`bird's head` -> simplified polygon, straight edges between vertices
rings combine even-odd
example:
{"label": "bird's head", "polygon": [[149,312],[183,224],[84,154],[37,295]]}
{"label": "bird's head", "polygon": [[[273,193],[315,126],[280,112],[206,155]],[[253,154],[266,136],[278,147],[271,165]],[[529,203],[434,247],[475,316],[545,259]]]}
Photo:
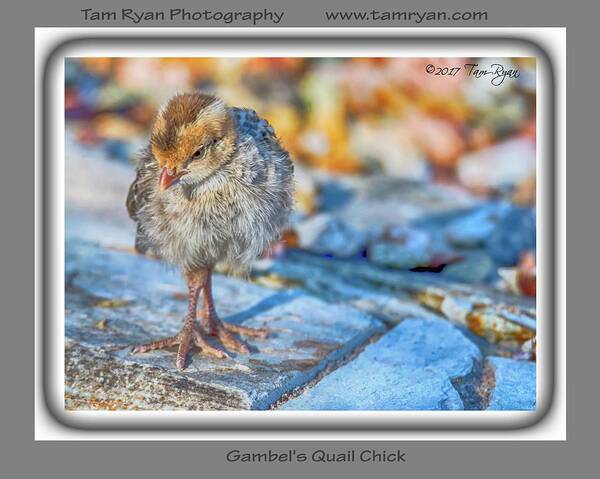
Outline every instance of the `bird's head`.
{"label": "bird's head", "polygon": [[151,146],[153,155],[161,168],[160,189],[164,190],[180,182],[191,185],[198,184],[219,170],[229,159],[234,151],[236,140],[236,131],[225,104],[219,99],[210,95],[196,92],[176,95],[163,106],[157,115],[151,134]]}

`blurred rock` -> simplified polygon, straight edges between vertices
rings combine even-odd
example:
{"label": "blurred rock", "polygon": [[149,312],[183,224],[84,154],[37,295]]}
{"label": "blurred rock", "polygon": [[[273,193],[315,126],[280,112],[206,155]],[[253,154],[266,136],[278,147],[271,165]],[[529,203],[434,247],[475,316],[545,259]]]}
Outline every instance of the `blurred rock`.
{"label": "blurred rock", "polygon": [[[77,144],[73,135],[69,132],[66,136],[65,161],[65,201],[68,210],[78,212],[89,219],[88,223],[109,224],[116,228],[121,228],[127,232],[134,228],[133,222],[129,219],[125,205],[125,201],[129,187],[135,176],[133,167],[129,164],[109,160],[102,150],[85,148]],[[85,228],[78,231],[71,229],[70,233],[74,234],[87,235]],[[100,230],[96,230],[99,235],[96,240],[103,241],[103,236]],[[66,222],[70,220],[67,214]]]}
{"label": "blurred rock", "polygon": [[372,243],[367,250],[369,260],[378,265],[400,269],[409,269],[430,264],[432,258],[432,254],[430,250],[430,239],[428,233],[413,228],[403,227],[397,227],[392,230],[389,238]]}
{"label": "blurred rock", "polygon": [[536,297],[536,258],[534,252],[530,251],[526,251],[521,257],[519,263],[516,267],[505,268],[501,268],[497,271],[502,280],[499,286],[500,288],[515,294],[522,294],[533,297]]}
{"label": "blurred rock", "polygon": [[366,312],[389,324],[396,324],[409,317],[431,318],[437,316],[428,309],[422,306],[405,291],[389,291],[377,284],[365,281],[360,277],[348,277],[339,275],[335,271],[335,260],[329,260],[331,268],[316,265],[303,260],[303,256],[288,261],[284,256],[277,261],[262,261],[256,264],[253,273],[253,279],[260,284],[266,281],[273,285],[274,276],[279,284],[292,284],[296,287],[300,287],[330,303],[337,303],[346,304]]}
{"label": "blurred rock", "polygon": [[479,349],[453,326],[442,319],[406,319],[376,342],[370,345],[354,360],[331,373],[316,384],[282,406],[282,410],[461,410],[466,408],[452,381],[470,375],[481,358]]}
{"label": "blurred rock", "polygon": [[451,68],[457,65],[462,65],[470,60],[466,58],[453,57],[449,58],[439,57],[437,58],[390,58],[383,66],[391,81],[410,91],[420,92],[446,100],[457,98],[462,99],[464,86],[466,77],[463,75],[449,76],[445,75],[436,75],[427,72],[426,68],[430,63],[439,68]]}
{"label": "blurred rock", "polygon": [[494,104],[480,110],[479,113],[478,123],[487,127],[495,138],[502,138],[515,133],[520,130],[527,120],[530,110],[527,99],[522,96],[511,94],[497,98]]}
{"label": "blurred rock", "polygon": [[144,257],[103,249],[92,243],[72,240],[68,243],[66,254],[66,294],[65,317],[66,353],[65,388],[67,409],[178,409],[194,410],[215,409],[266,409],[284,394],[308,382],[331,363],[350,353],[373,335],[383,330],[380,322],[348,306],[328,304],[297,290],[275,291],[245,282],[216,275],[214,279],[216,306],[223,319],[238,324],[269,328],[273,333],[268,339],[247,341],[251,349],[250,355],[232,354],[232,359],[220,360],[201,356],[195,349],[188,359],[189,366],[182,372],[175,368],[175,352],[157,351],[141,354],[131,354],[130,346],[173,334],[179,329],[186,310],[186,302],[178,297],[186,289],[178,274],[170,274],[161,263]]}
{"label": "blurred rock", "polygon": [[401,122],[384,121],[377,123],[360,122],[353,127],[350,134],[351,147],[363,158],[367,166],[372,163],[389,175],[396,177],[417,180],[425,180],[428,176],[428,168],[424,157],[419,151],[406,126]]}
{"label": "blurred rock", "polygon": [[510,205],[507,203],[490,203],[477,208],[451,222],[445,229],[445,234],[448,240],[452,245],[463,248],[473,248],[483,245],[485,241],[497,226],[500,221],[510,210]]}
{"label": "blurred rock", "polygon": [[[500,85],[493,84],[491,75],[486,78],[470,78],[466,85],[465,96],[469,104],[474,107],[474,115],[471,122],[488,130],[494,138],[503,138],[518,131],[527,120],[532,117],[531,112],[531,99],[516,88],[522,86],[522,81],[526,76],[526,70],[505,59],[480,59],[478,68],[493,71],[497,68],[492,67],[492,63],[503,65],[506,70],[519,68],[519,78],[505,78]],[[535,77],[535,68],[531,71]]]}
{"label": "blurred rock", "polygon": [[322,64],[306,73],[300,88],[300,94],[307,107],[307,116],[304,130],[299,137],[299,151],[309,164],[335,173],[357,173],[361,171],[362,167],[360,160],[349,145],[349,133],[345,107],[335,72],[337,67],[333,63]]}
{"label": "blurred rock", "polygon": [[[438,274],[383,269],[367,261],[357,259],[347,260],[322,258],[297,251],[289,253],[275,262],[261,264],[262,269],[296,281],[299,286],[321,295],[329,301],[351,300],[353,305],[361,308],[360,294],[367,292],[376,292],[379,299],[369,301],[369,294],[365,303],[374,311],[378,304],[394,306],[399,310],[390,309],[391,317],[379,316],[387,322],[394,322],[394,314],[403,319],[408,316],[402,312],[420,305],[467,329],[492,344],[513,351],[535,335],[536,327],[535,301],[531,298],[503,293],[489,287],[453,282]],[[385,300],[386,296],[398,301]]]}
{"label": "blurred rock", "polygon": [[333,176],[328,176],[318,175],[318,206],[320,211],[332,213],[331,212],[340,211],[347,207],[352,201],[355,195],[356,188],[352,185],[345,182],[341,179]]}
{"label": "blurred rock", "polygon": [[536,88],[536,59],[534,58],[523,57],[521,58],[515,59],[520,72],[520,75],[518,79],[519,86],[526,91],[531,94],[535,94]]}
{"label": "blurred rock", "polygon": [[527,296],[536,297],[537,286],[536,263],[536,256],[534,251],[527,251],[522,254],[518,266],[519,271],[518,278],[518,283],[520,291]]}
{"label": "blurred rock", "polygon": [[[107,57],[79,57],[78,61],[83,69],[87,72],[97,76],[104,77],[109,77],[111,73],[112,69],[113,62],[113,58]],[[68,59],[72,62],[74,60]]]}
{"label": "blurred rock", "polygon": [[91,215],[88,211],[68,206],[65,212],[65,239],[67,242],[74,239],[85,240],[95,242],[105,247],[133,251],[133,247],[135,240],[135,224],[127,218],[117,218],[102,214],[97,216]]}
{"label": "blurred rock", "polygon": [[299,112],[293,103],[270,103],[265,106],[264,111],[262,116],[269,121],[275,130],[284,147],[288,150],[294,159],[298,153],[298,140],[302,126],[302,119]]}
{"label": "blurred rock", "polygon": [[427,158],[435,166],[445,168],[453,168],[460,156],[464,153],[466,146],[466,142],[456,125],[446,120],[430,117],[412,111],[408,116],[407,120],[413,136]]}
{"label": "blurred rock", "polygon": [[531,176],[518,184],[516,189],[513,195],[512,200],[516,204],[524,206],[535,206],[536,198],[536,179],[535,175],[531,175]]}
{"label": "blurred rock", "polygon": [[498,269],[498,273],[500,280],[497,284],[498,289],[516,294],[521,294],[518,282],[518,267],[505,267]]}
{"label": "blurred rock", "polygon": [[371,240],[384,234],[386,230],[438,214],[472,207],[475,203],[474,197],[462,189],[422,182],[410,181],[378,174],[369,176],[342,176],[320,175],[318,181],[321,186],[320,203],[322,212],[330,212],[358,230],[366,232]]}
{"label": "blurred rock", "polygon": [[360,253],[364,248],[366,244],[367,238],[366,234],[354,228],[343,221],[328,214],[323,213],[311,217],[299,223],[295,226],[295,230],[298,235],[298,239],[300,247],[316,253],[332,255],[338,257],[349,257]]}
{"label": "blurred rock", "polygon": [[173,92],[187,90],[191,87],[192,72],[181,62],[163,62],[160,58],[142,57],[123,58],[114,64],[114,81],[124,90],[135,92],[144,92],[147,97],[155,99],[155,103],[160,103],[168,98]]}
{"label": "blurred rock", "polygon": [[509,304],[504,304],[480,306],[475,305],[471,311],[466,317],[466,324],[470,331],[483,338],[490,343],[495,344],[501,343],[505,346],[513,349],[520,348],[522,344],[531,339],[536,333],[535,318],[526,312],[522,311]]}
{"label": "blurred rock", "polygon": [[88,105],[84,104],[80,96],[78,91],[72,88],[66,87],[65,90],[65,116],[66,120],[73,120],[88,119],[94,115],[94,110]]}
{"label": "blurred rock", "polygon": [[[466,83],[465,88],[465,97],[469,103],[479,108],[483,108],[492,106],[501,98],[509,94],[519,82],[519,78],[511,78],[507,77],[498,85],[498,79],[493,82],[491,80],[496,76],[491,74],[478,77],[472,74]],[[513,61],[507,58],[493,58],[475,58],[465,62],[473,65],[473,73],[475,70],[495,72],[500,64],[505,71],[518,68]]]}
{"label": "blurred rock", "polygon": [[376,112],[380,114],[395,105],[395,101],[400,96],[391,86],[380,64],[378,65],[368,59],[351,59],[340,66],[339,83],[343,93],[346,106],[351,114],[358,116]]}
{"label": "blurred rock", "polygon": [[536,361],[537,357],[537,340],[535,336],[529,340],[522,345],[521,350],[512,357],[515,359],[523,359],[532,361]]}
{"label": "blurred rock", "polygon": [[481,287],[453,284],[438,284],[432,283],[428,285],[424,284],[413,288],[413,297],[422,304],[441,314],[454,323],[465,326],[470,331],[492,344],[498,344],[513,351],[520,348],[522,344],[535,336],[536,328],[535,303],[529,298],[500,293],[493,290]]}
{"label": "blurred rock", "polygon": [[496,271],[496,265],[489,255],[476,251],[471,252],[463,252],[460,259],[446,266],[441,274],[449,279],[466,283],[483,283],[492,278]]}
{"label": "blurred rock", "polygon": [[458,176],[462,183],[474,189],[493,189],[500,190],[514,187],[535,173],[536,156],[535,147],[535,142],[525,138],[517,138],[504,141],[504,142],[464,156],[458,162]]}
{"label": "blurred rock", "polygon": [[108,155],[113,158],[121,159],[125,159],[127,162],[130,157],[131,150],[129,149],[129,145],[127,142],[120,140],[105,140],[103,143],[103,147]]}
{"label": "blurred rock", "polygon": [[125,163],[130,163],[132,159],[140,150],[139,145],[135,142],[128,142],[120,140],[105,140],[102,145],[103,148],[109,157]]}
{"label": "blurred rock", "polygon": [[96,133],[102,138],[109,140],[130,141],[134,140],[138,137],[143,135],[144,131],[140,126],[123,117],[112,114],[101,114],[94,119],[93,126]]}
{"label": "blurred rock", "polygon": [[511,359],[500,357],[489,357],[486,362],[486,367],[491,368],[493,375],[494,386],[490,401],[487,410],[536,410],[536,363],[529,361],[518,361]]}
{"label": "blurred rock", "polygon": [[522,253],[528,250],[535,250],[536,246],[536,217],[534,209],[521,207],[514,207],[508,214],[503,217],[499,223],[486,240],[485,245],[487,252],[500,264],[506,266],[511,266],[516,265],[520,258]]}
{"label": "blurred rock", "polygon": [[[525,59],[393,58],[314,59],[286,58],[274,59],[208,58],[81,58],[65,61],[65,113],[68,120],[93,120],[107,115],[111,118],[98,124],[96,136],[111,142],[108,148],[113,155],[121,158],[123,145],[112,142],[130,139],[132,128],[142,128],[138,136],[147,134],[157,107],[175,92],[198,89],[221,96],[230,104],[254,108],[274,125],[283,143],[297,161],[335,173],[361,173],[370,170],[374,164],[388,175],[422,180],[432,176],[436,179],[454,181],[456,163],[466,151],[479,150],[512,133],[531,137],[526,131],[535,130],[534,94],[535,90],[535,64]],[[431,64],[441,68],[469,62],[478,63],[478,68],[493,69],[492,63],[500,63],[507,69],[519,67],[519,79],[508,79],[499,86],[492,85],[489,77],[475,78],[464,75],[448,76],[429,74],[426,67]],[[477,183],[494,184],[504,178],[480,181],[481,174],[468,172],[466,176]],[[502,171],[507,169],[502,162],[490,165]]]}

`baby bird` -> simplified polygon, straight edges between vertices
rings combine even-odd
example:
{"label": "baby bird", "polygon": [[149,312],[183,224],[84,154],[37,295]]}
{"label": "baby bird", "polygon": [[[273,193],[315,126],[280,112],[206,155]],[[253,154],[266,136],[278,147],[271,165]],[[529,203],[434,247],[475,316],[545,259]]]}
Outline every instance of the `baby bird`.
{"label": "baby bird", "polygon": [[[198,92],[175,95],[159,110],[152,129],[149,145],[142,151],[137,164],[136,177],[130,187],[126,203],[130,217],[137,223],[135,247],[139,253],[151,252],[163,260],[181,269],[188,285],[188,312],[181,330],[177,335],[134,347],[133,352],[140,353],[178,345],[176,367],[184,370],[188,353],[194,344],[206,354],[221,358],[229,357],[226,353],[208,342],[207,335],[214,336],[224,348],[246,354],[249,348],[233,334],[265,338],[267,330],[249,328],[220,321],[215,309],[211,287],[211,273],[217,264],[232,272],[244,271],[279,238],[292,208],[293,168],[288,152],[282,147],[272,127],[252,110],[228,107],[218,97]],[[201,292],[204,300],[200,324],[196,322],[198,298]]]}

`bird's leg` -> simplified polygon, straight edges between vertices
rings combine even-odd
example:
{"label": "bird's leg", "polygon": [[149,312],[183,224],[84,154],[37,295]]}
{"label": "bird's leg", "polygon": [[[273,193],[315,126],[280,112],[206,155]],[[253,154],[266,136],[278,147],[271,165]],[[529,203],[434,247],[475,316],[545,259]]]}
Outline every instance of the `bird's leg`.
{"label": "bird's leg", "polygon": [[186,317],[182,328],[179,333],[173,336],[134,347],[132,352],[137,353],[142,353],[158,349],[162,349],[178,345],[177,359],[176,364],[178,369],[184,369],[187,355],[189,351],[194,344],[207,354],[215,357],[222,358],[228,357],[226,353],[221,350],[214,347],[207,342],[202,333],[197,327],[196,319],[197,309],[197,303],[200,291],[205,283],[207,277],[210,277],[210,272],[208,271],[201,274],[187,275],[188,289],[188,313]]}
{"label": "bird's leg", "polygon": [[232,333],[253,337],[265,338],[268,334],[267,329],[257,329],[223,322],[217,315],[213,300],[211,279],[212,271],[209,270],[202,290],[203,291],[204,303],[201,314],[201,319],[202,325],[209,334],[218,338],[222,345],[231,350],[241,353],[248,353],[249,351],[247,346],[236,338]]}

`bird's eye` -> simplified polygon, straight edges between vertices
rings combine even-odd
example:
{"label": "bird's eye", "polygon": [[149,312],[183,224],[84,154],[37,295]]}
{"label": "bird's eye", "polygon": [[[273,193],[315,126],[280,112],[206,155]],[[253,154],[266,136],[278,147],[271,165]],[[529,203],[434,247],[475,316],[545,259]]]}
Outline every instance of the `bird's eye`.
{"label": "bird's eye", "polygon": [[202,154],[204,150],[204,147],[201,147],[195,151],[192,156],[193,159],[199,158]]}

